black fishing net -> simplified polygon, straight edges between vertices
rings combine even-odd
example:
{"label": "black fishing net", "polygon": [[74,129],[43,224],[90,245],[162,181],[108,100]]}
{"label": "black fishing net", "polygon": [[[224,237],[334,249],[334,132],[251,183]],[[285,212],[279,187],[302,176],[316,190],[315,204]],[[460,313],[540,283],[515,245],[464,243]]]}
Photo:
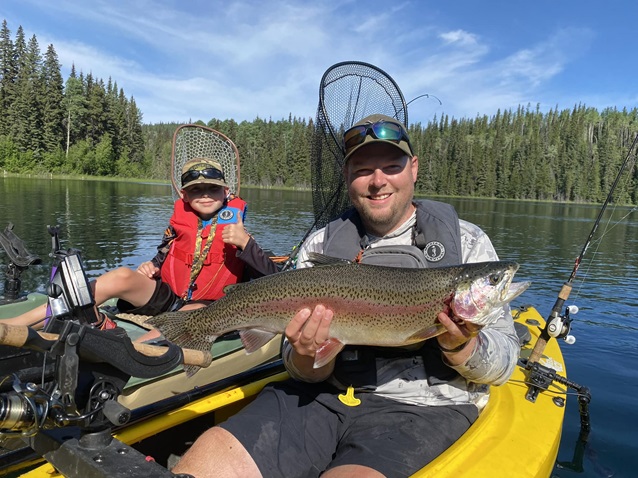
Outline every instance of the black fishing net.
{"label": "black fishing net", "polygon": [[350,61],[335,64],[324,73],[320,84],[319,99],[311,157],[311,165],[313,200],[315,219],[314,227],[320,228],[339,215],[350,205],[342,172],[345,154],[343,149],[342,140],[343,133],[354,124],[367,116],[374,114],[382,114],[396,118],[407,127],[407,107],[403,96],[398,86],[392,78],[379,68],[363,62]]}

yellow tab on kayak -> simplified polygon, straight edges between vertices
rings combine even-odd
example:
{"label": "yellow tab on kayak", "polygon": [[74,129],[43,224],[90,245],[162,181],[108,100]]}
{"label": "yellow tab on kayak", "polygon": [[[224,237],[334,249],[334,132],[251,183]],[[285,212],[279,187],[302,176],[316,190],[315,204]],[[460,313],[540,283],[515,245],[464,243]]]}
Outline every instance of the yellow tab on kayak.
{"label": "yellow tab on kayak", "polygon": [[361,400],[354,396],[354,388],[350,385],[345,393],[346,394],[340,394],[338,397],[340,401],[344,404],[348,406],[353,407],[360,405]]}

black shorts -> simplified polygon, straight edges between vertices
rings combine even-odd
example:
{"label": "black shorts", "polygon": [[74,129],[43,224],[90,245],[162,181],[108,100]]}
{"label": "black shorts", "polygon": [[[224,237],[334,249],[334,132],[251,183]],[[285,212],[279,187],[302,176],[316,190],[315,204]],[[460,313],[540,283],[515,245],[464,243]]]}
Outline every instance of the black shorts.
{"label": "black shorts", "polygon": [[411,475],[431,461],[457,440],[479,416],[475,405],[456,405],[431,407],[406,404],[369,393],[358,393],[354,396],[362,401],[357,407],[349,407],[339,401],[337,390],[326,384],[311,384],[289,380],[267,386],[256,399],[237,414],[220,425],[240,441],[255,461],[264,477],[317,477],[326,470],[343,465],[361,465],[373,468],[388,477],[402,477]]}
{"label": "black shorts", "polygon": [[117,302],[117,307],[120,312],[138,315],[153,316],[165,312],[171,311],[181,301],[180,297],[175,294],[167,283],[157,279],[155,289],[151,298],[145,305],[138,307],[120,298]]}

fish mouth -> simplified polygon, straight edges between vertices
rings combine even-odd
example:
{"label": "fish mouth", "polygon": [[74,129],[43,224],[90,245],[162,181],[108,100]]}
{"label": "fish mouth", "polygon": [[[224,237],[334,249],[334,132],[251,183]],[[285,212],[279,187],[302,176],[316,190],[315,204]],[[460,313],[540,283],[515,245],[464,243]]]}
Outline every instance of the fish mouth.
{"label": "fish mouth", "polygon": [[532,283],[528,281],[523,282],[511,282],[506,290],[503,291],[502,298],[502,303],[507,303],[511,301],[515,298],[522,294]]}

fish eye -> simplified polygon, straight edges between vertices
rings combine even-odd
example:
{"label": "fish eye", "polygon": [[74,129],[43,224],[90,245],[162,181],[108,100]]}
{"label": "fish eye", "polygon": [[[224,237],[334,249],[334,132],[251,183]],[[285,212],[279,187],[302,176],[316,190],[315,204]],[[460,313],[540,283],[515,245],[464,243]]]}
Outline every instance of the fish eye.
{"label": "fish eye", "polygon": [[490,286],[491,285],[496,286],[501,280],[503,276],[503,274],[501,273],[496,273],[489,275]]}

